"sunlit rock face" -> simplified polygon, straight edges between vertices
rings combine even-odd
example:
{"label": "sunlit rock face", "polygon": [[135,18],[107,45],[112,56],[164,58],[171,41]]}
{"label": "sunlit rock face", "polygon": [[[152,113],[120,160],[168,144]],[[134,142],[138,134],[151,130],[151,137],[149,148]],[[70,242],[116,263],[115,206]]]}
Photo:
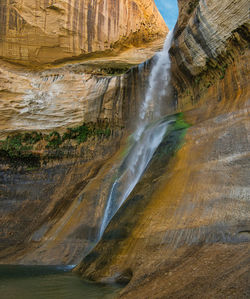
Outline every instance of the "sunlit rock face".
{"label": "sunlit rock face", "polygon": [[[131,121],[136,115],[143,92],[147,83],[147,77],[150,67],[150,63],[143,63],[139,66],[133,67],[126,65],[125,68],[132,68],[125,73],[123,68],[124,64],[120,65],[115,62],[109,62],[107,66],[102,66],[102,62],[97,62],[93,65],[83,65],[80,63],[68,65],[59,68],[40,71],[31,71],[5,63],[0,67],[0,138],[5,138],[8,134],[12,133],[32,131],[58,131],[63,132],[69,127],[73,127],[83,123],[94,122],[105,120],[113,124],[127,126],[131,126]],[[109,71],[123,71],[122,75],[109,75],[105,73],[101,75],[102,71],[106,72],[107,67]],[[97,75],[93,74],[97,71]]]}
{"label": "sunlit rock face", "polygon": [[13,1],[5,0],[0,2],[0,55],[6,59],[16,62],[28,64],[41,64],[53,62],[78,56],[83,56],[95,52],[116,51],[132,46],[139,46],[166,34],[167,28],[153,1],[151,0],[139,0],[134,1],[128,0],[117,1],[105,0],[98,1],[82,0],[61,0],[57,1],[51,0],[42,1],[40,0],[32,1],[28,0],[22,1]]}
{"label": "sunlit rock face", "polygon": [[[86,257],[78,267],[78,271],[85,277],[99,281],[118,281],[129,273],[128,284],[120,294],[120,298],[220,298],[224,297],[243,298],[249,297],[249,250],[250,246],[249,213],[250,202],[249,179],[250,174],[249,141],[249,26],[247,15],[247,1],[183,1],[179,1],[180,14],[171,51],[172,61],[172,81],[175,88],[177,111],[184,111],[184,119],[192,125],[186,132],[185,141],[176,153],[168,159],[166,154],[162,154],[161,148],[168,148],[169,142],[163,142],[142,179],[118,213],[107,228],[101,241],[91,254]],[[175,139],[171,138],[172,144]]]}
{"label": "sunlit rock face", "polygon": [[[45,135],[55,131],[62,135],[70,128],[80,126],[85,122],[97,128],[101,123],[110,130],[108,135],[95,135],[80,144],[72,140],[61,148],[47,149],[45,138],[33,147],[32,152],[40,162],[34,166],[26,165],[22,157],[6,158],[6,152],[0,150],[0,213],[1,235],[0,257],[1,263],[56,264],[76,263],[80,261],[93,242],[99,225],[101,212],[105,206],[109,183],[101,195],[96,192],[97,188],[103,184],[103,176],[112,166],[112,157],[117,151],[131,128],[138,109],[140,100],[147,83],[147,76],[151,63],[145,61],[153,56],[162,47],[168,30],[153,1],[0,1],[0,57],[0,139],[20,133],[37,132]],[[77,57],[77,62],[68,60]]]}
{"label": "sunlit rock face", "polygon": [[[0,78],[0,139],[10,132],[37,130],[63,130],[67,127],[77,125],[83,122],[96,122],[98,118],[121,124],[127,117],[127,112],[131,112],[137,104],[127,105],[123,103],[131,83],[134,72],[125,75],[128,70],[150,58],[162,47],[168,29],[155,5],[153,0],[137,1],[105,1],[78,1],[9,1],[5,0],[0,3]],[[47,64],[61,61],[55,66]],[[72,62],[68,62],[71,58],[79,60]],[[132,94],[131,103],[134,98]]]}
{"label": "sunlit rock face", "polygon": [[[128,81],[133,82],[125,73],[131,68],[152,57],[156,51],[161,48],[168,30],[153,1],[118,1],[114,6],[112,1],[0,1],[0,55],[3,59],[0,63],[0,134],[1,138],[12,132],[28,130],[62,130],[70,126],[99,119],[106,119],[112,122],[121,123],[125,118],[126,110],[128,106],[123,104],[125,91]],[[51,66],[41,70],[41,65],[61,60],[65,62],[55,67]],[[3,60],[29,65],[32,69],[8,63]],[[68,59],[79,57],[75,64],[69,64]],[[98,51],[98,59],[90,56]]]}
{"label": "sunlit rock face", "polygon": [[[116,282],[129,270],[131,274],[128,286],[120,293],[120,298],[187,298],[200,298],[207,294],[205,298],[221,298],[222,293],[228,296],[233,294],[237,299],[249,294],[248,282],[249,270],[248,264],[250,243],[249,224],[249,169],[250,165],[248,132],[249,124],[249,113],[242,97],[228,104],[221,102],[216,108],[212,105],[201,110],[196,108],[185,114],[185,119],[194,125],[188,129],[183,147],[168,161],[167,142],[162,144],[163,149],[159,149],[144,176],[124,205],[110,223],[101,241],[76,269],[86,278],[96,281]],[[172,145],[175,139],[171,138]]]}
{"label": "sunlit rock face", "polygon": [[[184,110],[184,120],[192,125],[186,132],[185,139],[177,140],[175,134],[183,136],[185,132],[177,127],[173,134],[164,139],[141,181],[107,227],[102,239],[92,252],[84,258],[77,269],[83,277],[101,282],[123,282],[128,284],[122,291],[120,298],[249,298],[249,147],[249,51],[246,47],[247,25],[242,23],[228,22],[225,35],[220,33],[221,20],[230,14],[241,20],[245,18],[239,0],[226,9],[223,2],[207,1],[180,1],[180,16],[171,52],[173,65],[172,73],[178,111]],[[115,179],[109,172],[127,148],[122,147],[122,139],[128,132],[119,128],[108,138],[94,138],[82,145],[75,154],[64,160],[55,159],[39,170],[1,168],[0,202],[2,226],[0,258],[1,263],[76,263],[85,255],[94,239],[111,184]],[[140,99],[135,98],[144,90],[148,80],[142,75],[148,72],[147,64],[117,78],[99,78],[109,91],[103,105],[94,96],[86,105],[86,119],[92,120],[103,117],[124,122],[129,121],[138,109]],[[182,35],[195,18],[200,9],[204,12],[205,3],[208,7],[217,7],[219,13],[215,17],[206,17],[202,24],[212,29],[216,18],[218,34],[224,42],[211,43],[211,32],[196,34],[204,39],[186,47],[187,42],[193,40],[193,33],[185,33],[185,40]],[[77,91],[84,79],[90,95],[98,79],[94,76],[88,79],[72,70],[65,75]],[[40,85],[46,90],[60,83],[67,84],[64,78],[46,71],[49,76]],[[200,49],[210,48],[213,44],[216,51],[204,65],[195,65],[196,58],[204,55]],[[56,101],[60,99],[61,88],[53,88]],[[120,84],[125,86],[119,96],[114,92]],[[70,106],[65,105],[67,112],[80,117]],[[64,99],[72,95],[69,90]],[[193,46],[196,51],[190,57]],[[22,97],[30,96],[25,91]]]}
{"label": "sunlit rock face", "polygon": [[[1,134],[2,138],[25,132],[41,132],[48,135],[52,130],[58,132],[62,135],[66,132],[68,127],[72,128],[85,122],[96,126],[103,122],[110,131],[110,136],[92,136],[85,142],[79,144],[75,141],[65,142],[62,148],[49,149],[43,144],[44,140],[34,146],[31,152],[41,158],[40,165],[30,166],[25,164],[21,157],[8,161],[0,151],[0,226],[4,228],[1,235],[0,258],[1,263],[49,264],[75,264],[81,261],[95,241],[100,224],[102,212],[105,207],[112,175],[107,172],[121,159],[123,149],[119,150],[132,127],[133,121],[137,114],[140,101],[145,89],[151,62],[132,68],[128,73],[117,76],[99,76],[80,72],[83,67],[78,64],[40,72],[25,72],[18,68],[10,70],[8,64],[6,68],[2,70],[2,75],[9,81],[1,81],[9,88],[1,93],[4,98],[1,102],[3,114],[1,121]],[[116,159],[111,157],[116,154]]]}

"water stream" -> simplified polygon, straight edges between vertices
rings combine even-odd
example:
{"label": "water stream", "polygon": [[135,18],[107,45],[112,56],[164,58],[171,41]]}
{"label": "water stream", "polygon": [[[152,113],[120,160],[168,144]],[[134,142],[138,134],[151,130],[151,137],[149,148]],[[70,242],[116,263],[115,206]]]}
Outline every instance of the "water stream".
{"label": "water stream", "polygon": [[75,274],[71,272],[71,267],[67,266],[24,266],[4,265],[0,265],[0,298],[3,299],[68,299],[76,299],[80,298],[89,299],[112,299],[117,297],[117,292],[120,290],[118,286],[112,285],[105,285],[87,282],[83,280]]}
{"label": "water stream", "polygon": [[[97,241],[101,238],[109,222],[133,190],[148,166],[155,152],[162,140],[171,121],[169,118],[162,118],[162,113],[165,112],[162,108],[163,101],[166,97],[168,90],[170,78],[170,63],[169,50],[172,39],[172,31],[167,36],[163,51],[156,54],[155,61],[149,77],[149,85],[145,97],[145,99],[140,108],[135,133],[131,136],[127,153],[118,166],[116,165],[115,177],[114,181],[110,186],[110,190],[104,211]],[[77,298],[96,299],[100,298],[105,299],[110,299],[116,296],[120,288],[111,285],[107,286],[90,283],[84,281],[70,271],[70,268],[50,266],[49,267],[33,266],[0,266],[0,298],[3,299],[43,299],[56,298],[60,299]]]}
{"label": "water stream", "polygon": [[141,105],[139,113],[135,132],[132,136],[130,142],[130,146],[127,154],[121,163],[116,173],[116,178],[110,189],[110,191],[104,213],[99,233],[99,239],[101,238],[108,224],[114,215],[130,194],[140,179],[148,165],[152,157],[162,140],[164,136],[170,121],[161,119],[163,110],[162,105],[169,89],[171,60],[170,62],[169,50],[172,42],[173,32],[171,31],[167,37],[162,51],[156,54],[156,62],[151,71],[149,78],[149,85],[144,100]]}

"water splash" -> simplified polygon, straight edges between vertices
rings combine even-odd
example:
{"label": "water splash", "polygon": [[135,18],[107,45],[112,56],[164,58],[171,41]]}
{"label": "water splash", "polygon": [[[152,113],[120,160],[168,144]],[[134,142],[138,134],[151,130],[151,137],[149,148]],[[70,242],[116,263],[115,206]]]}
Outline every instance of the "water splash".
{"label": "water splash", "polygon": [[165,134],[170,121],[168,120],[161,120],[162,112],[162,103],[165,99],[169,88],[171,63],[169,54],[169,50],[172,42],[173,32],[171,31],[167,36],[163,50],[156,55],[156,62],[151,71],[149,78],[149,84],[144,101],[141,106],[136,130],[132,137],[132,141],[127,155],[122,162],[116,174],[117,178],[111,187],[99,233],[99,239],[100,239],[109,222],[130,194],[140,179],[155,152],[162,140]]}

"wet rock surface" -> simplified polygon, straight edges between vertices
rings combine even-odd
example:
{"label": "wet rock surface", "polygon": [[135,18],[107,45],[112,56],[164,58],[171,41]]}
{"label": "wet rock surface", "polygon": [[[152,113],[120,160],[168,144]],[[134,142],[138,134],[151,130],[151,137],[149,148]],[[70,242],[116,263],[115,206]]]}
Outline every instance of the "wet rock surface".
{"label": "wet rock surface", "polygon": [[[7,63],[0,62],[0,140],[11,134],[21,132],[37,131],[40,132],[50,132],[54,131],[65,132],[67,128],[82,125],[82,123],[105,121],[122,126],[131,127],[132,121],[136,116],[148,81],[148,74],[152,64],[153,58],[145,62],[141,58],[131,64],[122,58],[119,60],[102,59],[63,65],[57,68],[52,68],[34,71]],[[162,42],[157,42],[153,50],[149,50],[148,59],[158,50],[162,48]]]}
{"label": "wet rock surface", "polygon": [[[86,257],[77,269],[85,277],[95,280],[106,280],[129,267],[133,273],[132,279],[120,294],[120,298],[220,298],[226,296],[234,298],[247,298],[249,294],[249,228],[249,212],[250,196],[248,179],[250,175],[249,170],[249,70],[248,66],[249,56],[248,42],[249,34],[245,11],[246,1],[220,3],[215,1],[179,1],[180,14],[171,51],[173,82],[176,92],[177,110],[184,111],[184,119],[193,125],[187,131],[184,144],[170,161],[163,161],[158,157],[158,165],[154,160],[142,179],[121,209],[108,226],[101,241],[90,255]],[[195,31],[197,39],[191,44]],[[211,54],[207,53],[205,49],[211,49]],[[204,31],[212,29],[207,35]],[[230,24],[223,29],[223,24]]]}
{"label": "wet rock surface", "polygon": [[[139,1],[140,11],[149,13],[142,16],[138,13],[136,17],[147,20],[147,24],[136,23],[139,26],[153,26],[147,32],[147,38],[139,29],[133,42],[126,34],[122,38],[122,44],[128,48],[121,53],[109,53],[108,57],[104,53],[95,57],[82,57],[77,61],[67,61],[72,57],[81,54],[80,44],[76,47],[77,32],[69,31],[65,33],[68,39],[63,46],[63,57],[68,59],[55,66],[41,65],[55,60],[51,48],[46,49],[46,43],[56,42],[57,26],[63,26],[60,18],[66,18],[72,9],[78,15],[77,5],[84,1],[69,2],[67,9],[57,10],[59,3],[32,3],[31,8],[27,8],[28,2],[14,3],[7,1],[0,4],[3,13],[1,21],[6,28],[1,27],[1,47],[2,55],[8,54],[5,58],[17,62],[33,64],[25,67],[1,60],[0,75],[0,125],[1,133],[0,158],[1,238],[0,259],[2,263],[53,264],[74,264],[80,261],[95,241],[108,190],[110,177],[103,178],[112,167],[112,157],[117,151],[137,113],[139,103],[147,82],[147,77],[151,62],[142,63],[162,47],[167,29],[152,1]],[[19,12],[29,18],[32,11],[39,15],[34,17],[40,23],[26,24],[25,30],[19,20]],[[131,12],[137,7],[135,1],[132,5],[120,3],[120,8],[128,5],[125,19],[130,20],[132,16]],[[10,32],[9,14],[13,15],[14,9],[17,22]],[[57,18],[53,16],[53,29],[50,24],[51,18],[47,16],[47,11],[59,14]],[[111,13],[110,22],[114,18],[120,22],[109,9],[108,0],[106,4],[106,14]],[[8,42],[16,42],[14,50],[7,52]],[[93,40],[89,40],[90,52],[96,51]],[[22,28],[22,35],[29,34],[25,45],[19,32]],[[33,36],[37,26],[44,32]],[[56,60],[60,58],[61,49],[54,48],[57,54]],[[100,38],[99,42],[105,49],[109,47]],[[108,185],[101,191],[97,189],[104,184]],[[41,57],[40,47],[42,42],[44,51]],[[53,34],[53,42],[47,37]],[[87,133],[91,136],[86,136],[86,127],[90,128]],[[120,50],[119,41],[115,49]],[[65,8],[66,1],[60,1]],[[137,18],[129,26],[134,26]],[[86,5],[83,10],[89,11]],[[105,20],[110,18],[105,14]],[[44,22],[43,29],[39,27]],[[150,15],[151,8],[154,12]]]}
{"label": "wet rock surface", "polygon": [[[89,256],[85,258],[78,268],[84,277],[98,281],[111,277],[129,267],[133,271],[133,276],[130,282],[121,294],[121,298],[129,298],[137,296],[141,298],[181,298],[187,296],[198,298],[202,295],[206,298],[218,298],[222,295],[231,295],[235,298],[247,298],[249,294],[248,282],[249,272],[249,234],[240,233],[249,229],[249,186],[248,182],[250,161],[248,133],[249,123],[249,115],[246,103],[238,104],[242,109],[236,110],[231,108],[226,112],[222,104],[221,108],[223,112],[215,116],[213,107],[202,114],[199,110],[192,110],[184,115],[193,125],[188,129],[185,139],[185,143],[168,165],[161,155],[154,160],[141,181],[123,206],[108,227],[101,241]],[[194,121],[196,116],[198,121]]]}
{"label": "wet rock surface", "polygon": [[[88,160],[77,156],[75,160],[51,161],[49,165],[37,172],[21,172],[6,168],[1,168],[1,220],[2,226],[0,259],[1,263],[76,263],[85,257],[76,269],[84,278],[104,282],[119,282],[127,285],[120,294],[120,298],[249,298],[249,205],[250,199],[249,184],[250,170],[249,141],[249,26],[246,17],[246,1],[183,1],[179,0],[180,14],[171,51],[173,64],[172,69],[176,111],[184,111],[183,122],[190,124],[190,128],[177,127],[164,139],[142,179],[109,224],[100,242],[91,252],[87,254],[93,244],[109,192],[113,166],[121,159],[127,132],[118,132],[114,139],[93,140],[85,145]],[[130,122],[136,114],[140,100],[138,96],[145,89],[146,77],[150,65],[140,66],[123,75],[98,79],[93,74],[83,82],[88,86],[84,114],[80,116],[81,108],[74,109],[66,104],[67,115],[74,115],[69,123],[77,123],[83,120],[93,121],[108,118],[111,122],[118,123],[130,128]],[[52,86],[61,80],[69,81],[77,91],[85,75],[79,75],[78,66],[68,66],[66,78],[52,77],[43,84]],[[9,82],[8,88],[2,87],[2,94],[8,94],[11,104],[14,100],[10,97],[18,90],[10,91],[14,85]],[[68,123],[64,115],[59,120],[61,131]],[[30,84],[22,73],[20,85]],[[57,125],[45,119],[44,123],[53,128]],[[23,128],[27,128],[29,124],[20,116]],[[46,116],[55,112],[46,105]],[[93,91],[96,86],[100,79],[100,93]],[[69,88],[65,97],[55,96],[59,103],[60,98],[66,99],[70,93]],[[173,110],[173,103],[167,107],[166,114]],[[21,72],[15,70],[10,80]],[[6,130],[14,124],[11,120]],[[33,122],[34,127],[39,123]]]}
{"label": "wet rock surface", "polygon": [[96,138],[83,144],[80,151],[76,150],[72,156],[61,159],[53,158],[45,164],[36,168],[30,168],[25,165],[15,168],[2,163],[0,169],[0,211],[1,233],[0,259],[1,263],[14,264],[18,263],[25,264],[75,264],[80,261],[86,251],[94,240],[99,224],[97,195],[93,193],[85,196],[83,192],[93,179],[104,173],[105,163],[119,148],[123,132],[119,130],[109,137]]}

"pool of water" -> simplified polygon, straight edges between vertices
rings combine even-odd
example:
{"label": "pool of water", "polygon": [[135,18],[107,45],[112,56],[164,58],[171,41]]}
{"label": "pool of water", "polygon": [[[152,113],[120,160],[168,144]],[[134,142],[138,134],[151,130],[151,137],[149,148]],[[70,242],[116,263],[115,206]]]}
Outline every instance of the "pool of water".
{"label": "pool of water", "polygon": [[0,265],[0,298],[3,299],[76,299],[80,298],[83,299],[115,299],[120,289],[116,286],[91,283],[83,280],[78,276],[71,272],[71,267],[51,266],[24,266]]}

